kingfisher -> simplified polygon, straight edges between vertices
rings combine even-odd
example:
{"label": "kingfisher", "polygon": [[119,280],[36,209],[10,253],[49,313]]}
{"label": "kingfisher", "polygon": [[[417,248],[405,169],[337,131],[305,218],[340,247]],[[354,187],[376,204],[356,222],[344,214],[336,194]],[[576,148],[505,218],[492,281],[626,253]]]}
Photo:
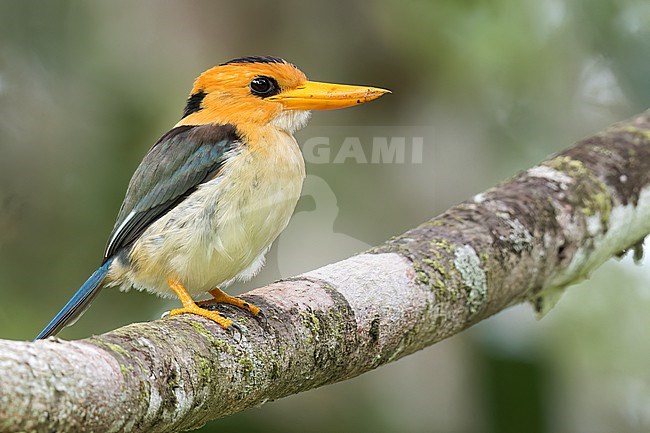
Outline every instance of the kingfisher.
{"label": "kingfisher", "polygon": [[231,296],[220,290],[236,280],[248,280],[262,268],[265,255],[272,243],[287,225],[300,196],[305,173],[303,156],[293,133],[307,124],[311,110],[337,109],[365,103],[391,92],[379,88],[308,81],[306,75],[294,65],[278,57],[254,56],[235,59],[206,70],[195,80],[180,121],[150,148],[131,179],[99,267],[35,339],[43,339],[55,334],[75,321],[87,308],[103,287],[135,288],[164,296],[177,296],[183,307],[169,311],[170,316],[191,313],[210,319],[226,329],[233,325],[233,321],[195,301],[193,295],[208,293],[213,297],[206,302],[232,304],[258,317],[262,314],[260,308],[238,297]]}

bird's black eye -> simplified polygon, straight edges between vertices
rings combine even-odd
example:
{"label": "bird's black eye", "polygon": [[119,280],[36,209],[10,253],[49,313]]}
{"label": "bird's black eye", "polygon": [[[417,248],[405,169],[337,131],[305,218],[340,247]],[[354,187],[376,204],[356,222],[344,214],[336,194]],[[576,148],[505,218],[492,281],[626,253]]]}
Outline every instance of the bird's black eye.
{"label": "bird's black eye", "polygon": [[277,94],[280,90],[278,84],[276,80],[270,77],[263,76],[259,76],[254,78],[250,83],[251,93],[256,96],[262,97],[262,98],[271,96]]}

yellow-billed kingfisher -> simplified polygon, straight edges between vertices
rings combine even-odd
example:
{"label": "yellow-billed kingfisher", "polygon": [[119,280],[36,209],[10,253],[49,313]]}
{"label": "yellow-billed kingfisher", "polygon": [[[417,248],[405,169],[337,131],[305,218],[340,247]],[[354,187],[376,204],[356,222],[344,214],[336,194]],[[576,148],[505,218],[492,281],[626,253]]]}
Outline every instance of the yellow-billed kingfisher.
{"label": "yellow-billed kingfisher", "polygon": [[42,339],[55,334],[82,314],[102,287],[118,286],[125,290],[132,287],[165,296],[176,295],[182,302],[182,308],[171,310],[170,315],[193,313],[206,317],[226,328],[234,324],[231,320],[198,305],[190,295],[210,292],[215,302],[232,304],[259,316],[259,308],[239,298],[230,296],[219,290],[234,281],[252,278],[263,265],[265,254],[274,240],[287,225],[300,195],[305,173],[304,161],[299,147],[292,134],[307,123],[311,110],[325,110],[354,106],[377,98],[390,91],[373,87],[333,84],[308,81],[304,73],[283,59],[269,56],[253,56],[232,60],[207,70],[196,79],[180,121],[151,147],[134,173],[105,250],[102,264],[36,338]]}

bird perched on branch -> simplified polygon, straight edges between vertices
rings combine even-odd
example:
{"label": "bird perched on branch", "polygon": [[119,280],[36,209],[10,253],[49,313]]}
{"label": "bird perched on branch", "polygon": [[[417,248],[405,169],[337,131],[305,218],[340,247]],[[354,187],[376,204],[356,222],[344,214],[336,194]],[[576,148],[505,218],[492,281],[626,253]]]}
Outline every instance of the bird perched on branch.
{"label": "bird perched on branch", "polygon": [[290,63],[275,57],[243,57],[208,69],[196,79],[181,120],[152,146],[134,173],[106,248],[102,264],[36,338],[41,339],[55,334],[78,318],[102,288],[108,286],[134,287],[164,296],[177,295],[183,307],[170,311],[170,315],[189,313],[201,315],[227,328],[234,324],[231,320],[196,303],[190,295],[210,292],[214,302],[231,304],[246,310],[256,316],[261,313],[259,307],[219,290],[235,280],[248,279],[257,273],[271,244],[287,225],[300,195],[305,172],[303,157],[292,133],[306,124],[310,111],[343,108],[373,100],[389,92],[383,89],[308,81],[304,73]]}

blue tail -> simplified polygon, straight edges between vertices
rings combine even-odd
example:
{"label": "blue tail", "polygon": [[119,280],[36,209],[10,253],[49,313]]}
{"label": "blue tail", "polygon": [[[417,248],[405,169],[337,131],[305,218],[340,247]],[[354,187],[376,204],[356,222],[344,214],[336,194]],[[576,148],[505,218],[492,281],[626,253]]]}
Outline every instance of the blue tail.
{"label": "blue tail", "polygon": [[101,284],[104,280],[114,258],[110,258],[96,271],[89,278],[74,295],[62,309],[38,335],[35,340],[46,338],[59,332],[66,326],[72,324],[76,319],[82,315],[99,292],[101,288]]}

